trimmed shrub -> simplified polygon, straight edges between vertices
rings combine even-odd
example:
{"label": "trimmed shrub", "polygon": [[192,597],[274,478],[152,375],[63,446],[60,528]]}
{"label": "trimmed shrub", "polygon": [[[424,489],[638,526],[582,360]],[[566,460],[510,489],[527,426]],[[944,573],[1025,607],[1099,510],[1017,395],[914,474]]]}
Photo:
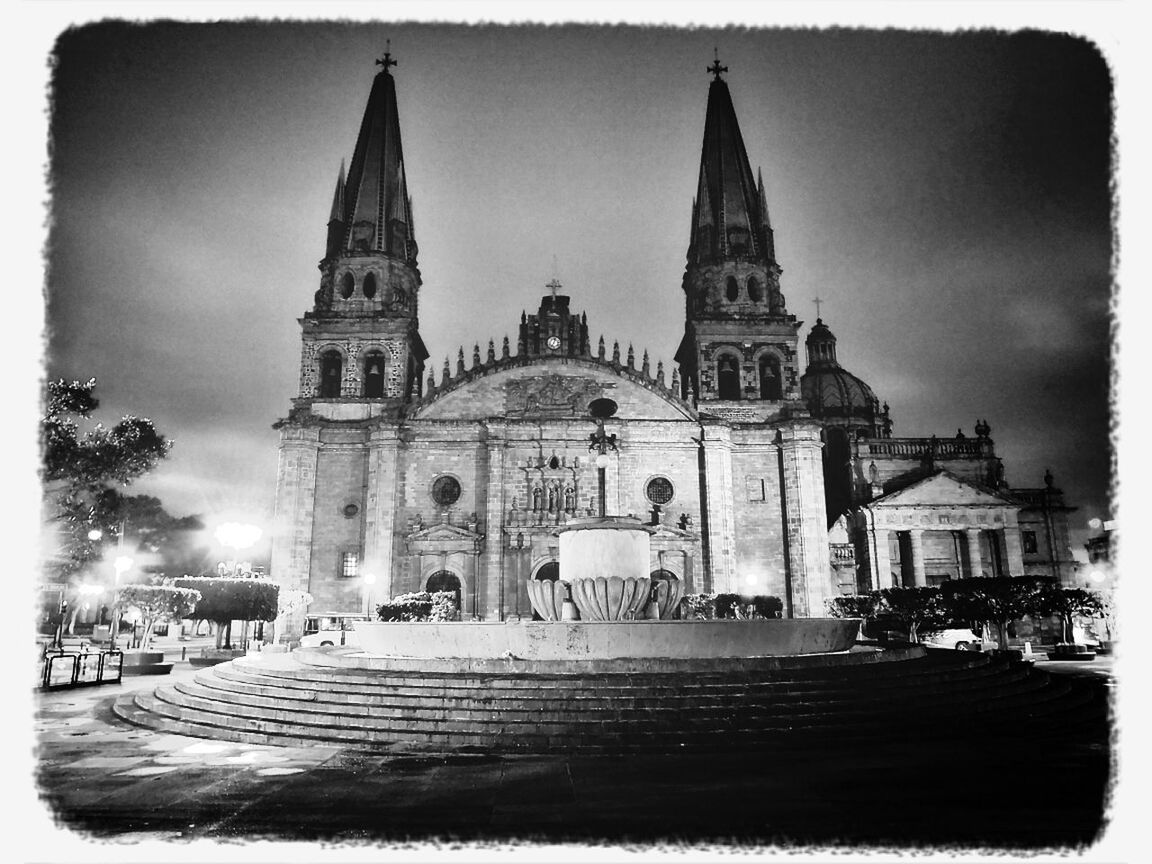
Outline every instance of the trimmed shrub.
{"label": "trimmed shrub", "polygon": [[450,591],[432,592],[416,592],[399,595],[377,606],[378,620],[385,621],[415,622],[422,621],[450,621],[457,620],[459,616],[455,593]]}
{"label": "trimmed shrub", "polygon": [[768,619],[780,618],[783,610],[783,603],[782,599],[773,595],[756,595],[752,597],[752,605],[754,616],[759,618]]}
{"label": "trimmed shrub", "polygon": [[190,617],[196,620],[206,620],[225,625],[232,620],[255,621],[274,621],[277,615],[279,587],[277,583],[249,578],[213,578],[178,579],[175,583],[176,587],[194,589],[202,595]]}
{"label": "trimmed shrub", "polygon": [[737,609],[740,603],[740,595],[731,593],[717,593],[714,600],[715,617],[719,619],[729,619],[737,617]]}
{"label": "trimmed shrub", "polygon": [[684,595],[681,602],[681,619],[709,620],[716,617],[714,597],[709,594],[700,593]]}

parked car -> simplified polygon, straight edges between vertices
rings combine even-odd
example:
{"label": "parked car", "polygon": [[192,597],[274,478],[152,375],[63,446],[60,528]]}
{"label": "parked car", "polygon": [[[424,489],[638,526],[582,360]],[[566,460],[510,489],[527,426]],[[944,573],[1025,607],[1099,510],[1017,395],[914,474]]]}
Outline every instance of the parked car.
{"label": "parked car", "polygon": [[370,620],[368,616],[361,614],[334,614],[330,615],[306,615],[304,631],[300,641],[300,647],[353,646],[360,646],[355,629],[355,622]]}
{"label": "parked car", "polygon": [[991,649],[996,647],[995,643],[984,641],[978,633],[968,628],[947,628],[939,630],[922,633],[920,640],[925,646],[930,647],[978,651]]}

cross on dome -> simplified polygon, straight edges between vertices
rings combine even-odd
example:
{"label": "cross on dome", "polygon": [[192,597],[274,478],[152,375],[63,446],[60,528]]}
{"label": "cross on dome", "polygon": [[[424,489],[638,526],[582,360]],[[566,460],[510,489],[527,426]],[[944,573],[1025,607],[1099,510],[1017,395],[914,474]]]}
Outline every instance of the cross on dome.
{"label": "cross on dome", "polygon": [[544,286],[550,289],[553,298],[557,297],[557,290],[563,286],[555,276]]}

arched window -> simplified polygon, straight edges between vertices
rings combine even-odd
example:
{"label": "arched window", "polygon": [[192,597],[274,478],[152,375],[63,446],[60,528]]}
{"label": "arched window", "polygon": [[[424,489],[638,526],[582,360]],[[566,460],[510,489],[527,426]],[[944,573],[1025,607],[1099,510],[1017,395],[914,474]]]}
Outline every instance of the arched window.
{"label": "arched window", "polygon": [[341,354],[333,348],[322,353],[320,360],[320,373],[319,394],[321,398],[338,398],[341,394],[342,360]]}
{"label": "arched window", "polygon": [[738,299],[739,293],[739,284],[734,276],[729,276],[726,281],[726,296],[728,301],[734,302]]}
{"label": "arched window", "polygon": [[353,295],[355,284],[354,278],[350,272],[345,272],[340,283],[340,294],[344,299],[348,299]]}
{"label": "arched window", "polygon": [[761,302],[763,298],[763,293],[761,285],[754,275],[748,278],[747,284],[747,288],[750,300],[757,303]]}
{"label": "arched window", "polygon": [[366,355],[364,363],[363,390],[363,396],[370,398],[382,398],[385,394],[385,362],[384,355],[379,351],[371,351]]}
{"label": "arched window", "polygon": [[362,292],[366,298],[372,299],[377,294],[377,281],[375,275],[372,273],[368,273],[364,278],[362,285]]}
{"label": "arched window", "polygon": [[759,365],[760,398],[767,400],[782,400],[782,385],[780,365],[778,360],[772,355],[765,355],[760,358]]}
{"label": "arched window", "polygon": [[426,582],[425,590],[430,593],[445,591],[454,593],[455,597],[457,610],[461,610],[461,584],[459,578],[450,571],[440,570],[431,575]]}
{"label": "arched window", "polygon": [[739,362],[735,357],[726,354],[720,356],[717,362],[717,373],[719,398],[723,400],[739,400],[741,396]]}

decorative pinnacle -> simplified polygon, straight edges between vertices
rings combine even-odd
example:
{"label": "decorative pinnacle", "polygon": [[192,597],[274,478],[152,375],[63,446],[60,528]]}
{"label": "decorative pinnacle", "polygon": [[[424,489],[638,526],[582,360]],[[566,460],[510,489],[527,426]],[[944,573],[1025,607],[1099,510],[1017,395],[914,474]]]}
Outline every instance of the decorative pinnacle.
{"label": "decorative pinnacle", "polygon": [[386,50],[383,58],[376,60],[376,65],[380,65],[384,67],[384,72],[388,72],[389,67],[398,65],[397,61],[393,60],[390,53],[390,39],[386,39]]}
{"label": "decorative pinnacle", "polygon": [[727,66],[721,66],[718,59],[718,48],[714,48],[714,62],[711,66],[707,67],[706,71],[713,73],[716,80],[720,80],[720,73],[729,71]]}

